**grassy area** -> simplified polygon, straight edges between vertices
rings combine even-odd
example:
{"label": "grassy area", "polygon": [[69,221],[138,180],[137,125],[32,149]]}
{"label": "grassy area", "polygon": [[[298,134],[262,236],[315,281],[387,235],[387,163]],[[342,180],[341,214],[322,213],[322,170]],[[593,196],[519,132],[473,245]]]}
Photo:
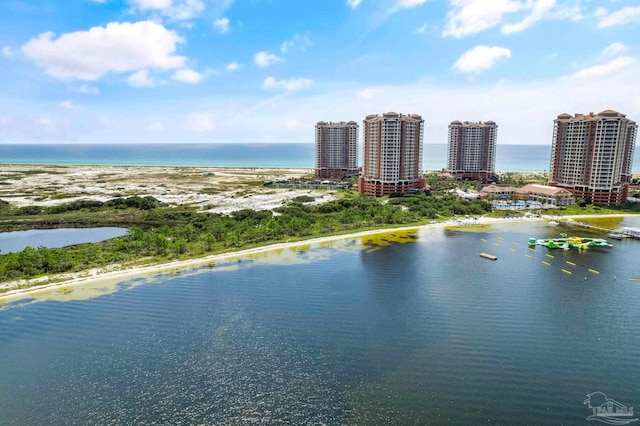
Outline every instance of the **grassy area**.
{"label": "grassy area", "polygon": [[547,214],[557,214],[559,213],[565,215],[597,215],[620,214],[631,214],[640,213],[640,203],[627,203],[619,206],[601,206],[587,205],[583,207],[576,205],[567,206],[565,210],[549,210]]}

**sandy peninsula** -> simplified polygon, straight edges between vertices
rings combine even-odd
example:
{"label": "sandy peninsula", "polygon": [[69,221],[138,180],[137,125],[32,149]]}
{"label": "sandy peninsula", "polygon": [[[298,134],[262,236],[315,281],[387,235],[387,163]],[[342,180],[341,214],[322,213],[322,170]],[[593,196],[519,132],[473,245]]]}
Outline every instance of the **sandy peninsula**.
{"label": "sandy peninsula", "polygon": [[313,176],[313,169],[226,168],[215,167],[119,166],[62,166],[40,165],[0,165],[0,198],[19,207],[29,205],[48,206],[71,202],[80,199],[104,201],[118,197],[138,196],[151,196],[170,205],[190,206],[205,211],[224,214],[247,208],[257,210],[273,209],[297,196],[306,195],[316,198],[317,203],[333,200],[335,192],[328,190],[277,188],[264,187],[263,182],[271,181],[291,180]]}

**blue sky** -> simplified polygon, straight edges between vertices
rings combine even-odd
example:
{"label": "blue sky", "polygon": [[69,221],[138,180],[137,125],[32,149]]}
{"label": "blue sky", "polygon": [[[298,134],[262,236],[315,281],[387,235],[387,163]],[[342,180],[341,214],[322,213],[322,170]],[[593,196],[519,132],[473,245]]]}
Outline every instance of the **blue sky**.
{"label": "blue sky", "polygon": [[0,12],[0,143],[312,142],[316,121],[361,121],[367,114],[391,111],[421,114],[425,120],[425,143],[446,143],[447,125],[454,120],[494,120],[499,124],[498,144],[550,144],[553,119],[562,112],[583,113],[614,109],[640,121],[640,0],[92,0],[3,0]]}

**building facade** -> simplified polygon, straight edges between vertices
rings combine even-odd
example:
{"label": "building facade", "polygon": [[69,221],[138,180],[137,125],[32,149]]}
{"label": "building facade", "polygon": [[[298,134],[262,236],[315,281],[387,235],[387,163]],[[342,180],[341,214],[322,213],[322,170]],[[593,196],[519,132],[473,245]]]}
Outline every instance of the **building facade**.
{"label": "building facade", "polygon": [[353,176],[358,174],[357,154],[358,152],[358,124],[354,121],[336,123],[320,121],[315,125],[315,147],[316,151],[315,172],[315,177],[319,179],[330,179],[348,177]]}
{"label": "building facade", "polygon": [[637,129],[638,125],[623,114],[610,110],[606,110],[596,114],[577,114],[573,116],[565,113],[558,116],[554,121],[554,125],[550,165],[549,185],[565,188],[572,192],[575,198],[582,198],[588,203],[599,205],[616,205],[626,201],[631,174]]}
{"label": "building facade", "polygon": [[528,184],[516,190],[516,194],[522,199],[530,201],[536,201],[546,205],[559,206],[565,206],[574,204],[575,200],[574,195],[569,191],[563,188],[537,184]]}
{"label": "building facade", "polygon": [[495,157],[498,125],[494,121],[478,122],[467,122],[454,121],[449,125],[448,136],[448,147],[447,170],[450,175],[459,179],[473,179],[485,182],[494,180],[495,174]]}
{"label": "building facade", "polygon": [[406,115],[393,112],[389,112],[382,115],[373,114],[366,117],[363,121],[363,168],[358,184],[359,193],[375,196],[380,196],[393,193],[405,193],[417,191],[426,187],[426,181],[421,176],[424,122],[421,116],[416,114]]}

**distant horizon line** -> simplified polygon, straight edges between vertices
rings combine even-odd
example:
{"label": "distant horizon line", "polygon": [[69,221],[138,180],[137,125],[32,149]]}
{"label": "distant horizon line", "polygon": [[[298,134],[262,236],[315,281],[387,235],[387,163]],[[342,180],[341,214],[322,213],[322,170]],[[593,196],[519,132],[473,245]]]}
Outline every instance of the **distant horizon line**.
{"label": "distant horizon line", "polygon": [[[250,145],[259,145],[263,144],[268,145],[284,145],[288,144],[305,145],[315,145],[315,142],[22,142],[18,143],[14,142],[9,142],[7,143],[0,143],[0,145],[9,146],[42,145],[131,145],[135,144],[144,145],[168,145],[172,144],[177,145],[214,145],[212,144],[227,145],[243,144]],[[551,146],[551,143],[503,143],[497,142],[497,145],[511,145],[534,146]],[[449,142],[430,143],[426,142],[422,145],[447,145]]]}

